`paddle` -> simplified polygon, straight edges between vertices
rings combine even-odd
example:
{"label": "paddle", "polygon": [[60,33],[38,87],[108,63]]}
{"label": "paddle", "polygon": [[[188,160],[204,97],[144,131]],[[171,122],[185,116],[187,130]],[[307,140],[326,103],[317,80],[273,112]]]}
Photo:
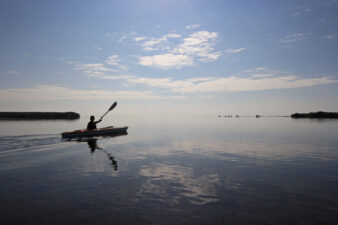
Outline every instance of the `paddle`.
{"label": "paddle", "polygon": [[101,115],[101,121],[102,119],[108,112],[112,110],[117,106],[117,102],[114,102],[108,110],[102,117]]}

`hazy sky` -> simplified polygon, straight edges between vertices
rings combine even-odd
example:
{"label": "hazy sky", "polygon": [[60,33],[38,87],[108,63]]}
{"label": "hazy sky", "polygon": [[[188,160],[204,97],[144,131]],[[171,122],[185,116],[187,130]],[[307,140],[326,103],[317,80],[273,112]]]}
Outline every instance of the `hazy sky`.
{"label": "hazy sky", "polygon": [[286,114],[321,110],[338,111],[338,0],[260,0],[234,1],[176,0],[62,1],[37,1],[0,0],[0,110],[45,110],[103,111],[114,101],[118,101],[120,113],[191,113],[201,115],[236,114]]}

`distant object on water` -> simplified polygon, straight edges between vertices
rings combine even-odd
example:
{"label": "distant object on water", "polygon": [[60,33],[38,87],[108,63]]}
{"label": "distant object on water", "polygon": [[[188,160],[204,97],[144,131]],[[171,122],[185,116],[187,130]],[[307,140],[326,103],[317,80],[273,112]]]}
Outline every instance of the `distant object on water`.
{"label": "distant object on water", "polygon": [[80,118],[80,114],[73,112],[0,112],[0,119],[11,119],[30,120],[49,119],[65,119],[69,120],[78,119]]}
{"label": "distant object on water", "polygon": [[338,118],[338,112],[329,112],[317,111],[319,112],[302,113],[295,113],[290,116],[293,118]]}

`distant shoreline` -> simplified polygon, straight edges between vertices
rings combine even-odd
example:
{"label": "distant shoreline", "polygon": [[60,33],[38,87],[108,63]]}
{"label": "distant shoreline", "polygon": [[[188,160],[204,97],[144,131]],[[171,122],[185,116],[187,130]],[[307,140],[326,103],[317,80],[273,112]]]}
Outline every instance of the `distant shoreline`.
{"label": "distant shoreline", "polygon": [[0,119],[5,119],[13,120],[11,119],[26,120],[47,120],[61,119],[72,120],[78,119],[80,118],[80,114],[73,112],[0,112]]}
{"label": "distant shoreline", "polygon": [[294,113],[288,116],[286,115],[276,115],[272,116],[270,115],[266,116],[258,114],[254,116],[254,115],[249,116],[245,116],[235,115],[236,116],[230,115],[219,115],[217,116],[218,118],[225,117],[231,118],[236,117],[234,118],[245,117],[253,117],[257,118],[270,117],[277,117],[281,118],[282,117],[286,118],[287,117],[295,119],[305,118],[312,119],[338,119],[338,112],[331,112],[317,111],[319,112],[301,113]]}
{"label": "distant shoreline", "polygon": [[296,118],[294,119],[303,118],[321,118],[326,119],[324,118],[331,119],[338,119],[338,112],[329,112],[317,111],[319,112],[302,113],[295,113],[291,115],[291,118]]}

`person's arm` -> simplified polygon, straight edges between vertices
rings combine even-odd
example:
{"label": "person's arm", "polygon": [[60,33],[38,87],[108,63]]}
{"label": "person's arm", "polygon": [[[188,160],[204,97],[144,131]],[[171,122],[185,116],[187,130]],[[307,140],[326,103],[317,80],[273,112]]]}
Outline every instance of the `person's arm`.
{"label": "person's arm", "polygon": [[101,119],[97,121],[96,120],[95,124],[99,123],[103,120]]}

